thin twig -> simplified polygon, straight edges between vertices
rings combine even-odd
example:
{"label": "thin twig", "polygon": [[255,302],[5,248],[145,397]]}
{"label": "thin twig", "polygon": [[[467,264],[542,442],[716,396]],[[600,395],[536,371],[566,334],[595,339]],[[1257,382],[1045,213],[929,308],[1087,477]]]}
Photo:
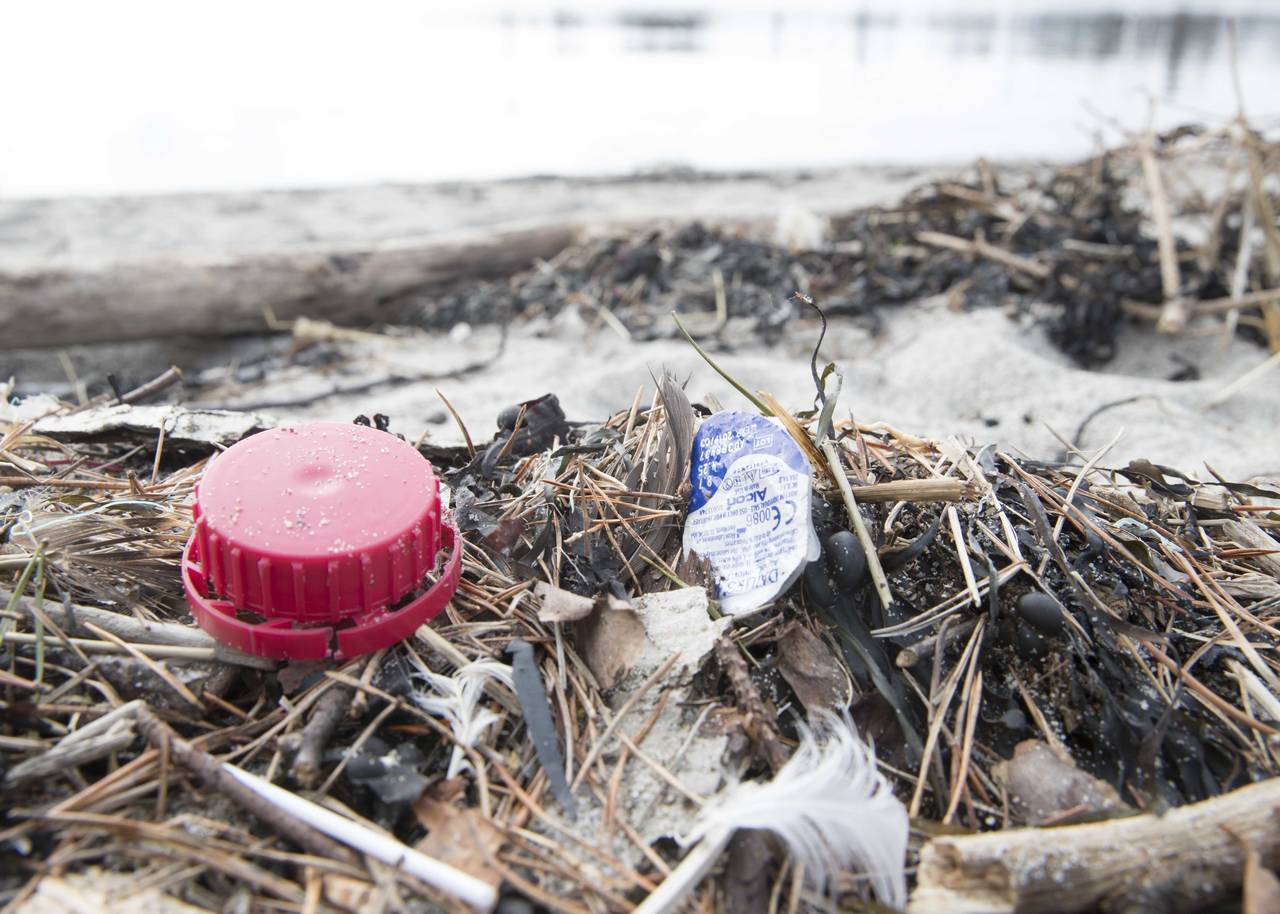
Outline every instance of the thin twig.
{"label": "thin twig", "polygon": [[846,510],[866,557],[867,565],[882,605],[886,610],[892,605],[893,599],[886,575],[880,562],[876,546],[873,541],[862,517],[846,474],[831,440],[827,439],[822,443],[821,448],[827,459],[828,468],[839,486]]}

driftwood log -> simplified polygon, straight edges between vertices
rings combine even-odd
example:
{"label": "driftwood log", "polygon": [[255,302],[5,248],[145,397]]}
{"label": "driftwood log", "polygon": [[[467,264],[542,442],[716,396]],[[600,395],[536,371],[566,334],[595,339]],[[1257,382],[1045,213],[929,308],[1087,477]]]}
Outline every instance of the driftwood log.
{"label": "driftwood log", "polygon": [[423,241],[343,248],[330,244],[322,248],[248,254],[211,260],[162,258],[106,265],[98,269],[50,269],[37,273],[0,271],[0,349],[10,345],[34,347],[149,338],[182,334],[231,334],[264,331],[264,305],[282,320],[305,316],[348,324],[377,320],[387,300],[454,281],[512,274],[567,247],[580,229],[574,222],[559,223],[433,236]]}
{"label": "driftwood log", "polygon": [[1162,816],[1147,815],[1051,829],[1031,828],[932,839],[922,848],[916,887],[908,907],[909,914],[977,914],[1100,911],[1107,912],[1173,912],[1197,910],[1240,891],[1248,849],[1256,850],[1267,867],[1280,863],[1280,780],[1263,781],[1207,801],[1171,810]]}

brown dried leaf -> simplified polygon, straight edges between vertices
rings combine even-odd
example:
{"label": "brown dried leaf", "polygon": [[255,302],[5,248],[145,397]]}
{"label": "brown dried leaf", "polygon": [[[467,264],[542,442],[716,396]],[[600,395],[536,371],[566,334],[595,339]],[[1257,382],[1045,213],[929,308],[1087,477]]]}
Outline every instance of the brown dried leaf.
{"label": "brown dried leaf", "polygon": [[605,606],[578,623],[575,632],[580,653],[602,689],[609,689],[618,684],[642,654],[648,639],[643,625],[633,610]]}
{"label": "brown dried leaf", "polygon": [[1129,809],[1111,785],[1081,770],[1072,761],[1063,758],[1048,745],[1038,740],[1031,739],[1018,743],[1012,759],[998,766],[998,773],[1002,772],[1013,812],[1023,822],[1033,825],[1043,824]]}
{"label": "brown dried leaf", "polygon": [[884,762],[895,767],[905,768],[910,765],[910,747],[903,733],[901,722],[891,703],[880,693],[872,691],[858,696],[848,711],[857,731],[864,741],[875,746],[878,757]]}
{"label": "brown dried leaf", "polygon": [[544,581],[537,581],[534,586],[534,594],[542,601],[537,618],[544,623],[577,621],[584,618],[590,614],[595,605],[592,599],[568,591]]}
{"label": "brown dried leaf", "polygon": [[820,710],[836,711],[847,706],[852,696],[850,683],[835,655],[825,643],[800,623],[793,620],[784,627],[777,641],[777,669],[790,686],[805,709],[811,713]]}
{"label": "brown dried leaf", "polygon": [[486,547],[504,555],[508,554],[513,545],[518,542],[526,527],[525,521],[520,518],[504,518],[498,522],[497,526],[482,538],[482,542]]}
{"label": "brown dried leaf", "polygon": [[[506,840],[505,833],[473,808],[456,806],[440,797],[441,793],[434,788],[426,791],[415,801],[412,808],[419,822],[428,829],[428,834],[416,844],[416,849],[498,888],[503,877],[490,863]],[[443,786],[443,792],[450,792],[447,782]]]}

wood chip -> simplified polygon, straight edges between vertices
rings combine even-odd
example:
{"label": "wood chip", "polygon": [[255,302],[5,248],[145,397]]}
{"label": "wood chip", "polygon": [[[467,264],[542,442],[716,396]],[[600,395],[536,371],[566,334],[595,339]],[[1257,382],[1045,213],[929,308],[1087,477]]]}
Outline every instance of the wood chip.
{"label": "wood chip", "polygon": [[589,615],[595,606],[595,600],[568,591],[543,581],[539,581],[534,584],[534,595],[541,600],[541,606],[538,612],[538,620],[547,623],[579,621]]}

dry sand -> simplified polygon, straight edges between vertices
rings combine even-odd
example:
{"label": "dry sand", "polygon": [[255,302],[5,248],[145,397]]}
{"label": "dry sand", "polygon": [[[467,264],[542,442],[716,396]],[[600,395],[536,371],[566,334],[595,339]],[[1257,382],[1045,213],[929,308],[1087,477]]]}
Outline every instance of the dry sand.
{"label": "dry sand", "polygon": [[[1064,451],[1053,431],[1069,439],[1090,412],[1113,401],[1138,398],[1104,412],[1091,422],[1082,443],[1089,454],[1120,436],[1102,463],[1114,467],[1140,457],[1203,476],[1205,462],[1232,478],[1280,474],[1280,371],[1268,375],[1217,407],[1206,404],[1224,385],[1266,357],[1257,345],[1206,337],[1164,338],[1145,328],[1130,328],[1120,341],[1118,358],[1104,372],[1077,369],[1050,344],[1034,321],[1013,319],[996,310],[957,314],[936,298],[890,312],[877,338],[844,321],[832,325],[821,358],[835,361],[844,375],[841,416],[852,410],[859,422],[884,422],[913,433],[1014,447],[1036,458],[1053,459]],[[593,420],[630,405],[639,387],[653,388],[649,377],[665,367],[685,379],[694,399],[716,398],[726,408],[751,408],[681,340],[634,343],[572,311],[551,320],[513,327],[504,356],[492,366],[463,378],[398,385],[266,412],[282,420],[323,417],[348,420],[358,413],[389,413],[397,430],[413,437],[426,430],[437,443],[456,442],[461,436],[433,390],[438,386],[455,406],[477,441],[492,436],[496,414],[508,404],[550,392],[558,394],[570,419]],[[301,369],[221,402],[256,404],[363,381],[387,371],[447,371],[496,350],[499,334],[495,328],[480,328],[459,341],[460,333],[382,344],[346,344],[352,360],[331,376]],[[808,408],[814,398],[808,356],[817,332],[816,322],[795,322],[785,339],[772,349],[753,342],[715,355],[719,363],[750,388],[768,390],[792,409]],[[1202,373],[1198,381],[1167,380],[1188,362]]]}

